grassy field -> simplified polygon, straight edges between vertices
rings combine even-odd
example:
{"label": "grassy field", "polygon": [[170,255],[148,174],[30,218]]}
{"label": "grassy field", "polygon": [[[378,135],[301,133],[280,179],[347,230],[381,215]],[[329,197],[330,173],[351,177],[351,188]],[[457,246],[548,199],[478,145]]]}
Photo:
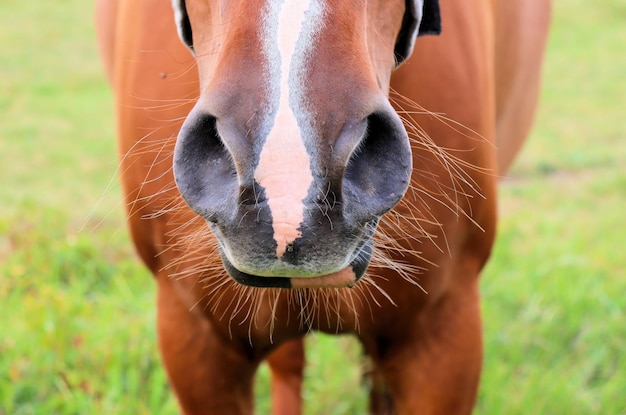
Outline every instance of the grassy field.
{"label": "grassy field", "polygon": [[[157,356],[154,325],[154,289],[150,275],[137,263],[126,234],[119,189],[115,180],[116,158],[110,96],[95,52],[91,1],[29,2],[0,1],[0,414],[172,414],[177,412]],[[602,1],[557,0],[540,110],[533,136],[501,189],[501,222],[497,247],[482,280],[486,354],[484,372],[476,414],[626,414],[626,225],[624,219],[626,203],[626,29],[626,4],[621,0]],[[365,390],[360,382],[359,352],[354,341],[318,335],[309,338],[309,363],[305,396],[308,414],[363,414]],[[258,385],[259,414],[267,413],[267,373],[263,367]]]}

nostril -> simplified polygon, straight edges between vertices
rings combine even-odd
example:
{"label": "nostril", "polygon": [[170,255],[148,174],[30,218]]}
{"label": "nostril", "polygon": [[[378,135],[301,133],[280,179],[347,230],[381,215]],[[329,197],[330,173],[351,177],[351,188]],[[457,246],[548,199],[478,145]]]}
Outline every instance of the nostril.
{"label": "nostril", "polygon": [[237,172],[230,152],[220,137],[217,127],[217,119],[212,115],[193,110],[182,127],[177,140],[174,156],[174,176],[180,192],[191,208],[206,219],[214,218],[223,208],[222,204],[230,198],[237,197],[238,184]]}
{"label": "nostril", "polygon": [[389,210],[399,201],[406,191],[409,183],[412,166],[411,152],[407,134],[396,112],[382,111],[371,114],[367,119],[367,128],[358,145],[350,156],[344,176],[343,185],[343,192],[346,204],[352,204],[348,212],[353,211],[364,221],[372,220]]}
{"label": "nostril", "polygon": [[202,159],[208,156],[215,155],[222,155],[225,151],[225,147],[219,136],[216,125],[217,121],[215,117],[208,114],[199,114],[194,116],[190,115],[185,122],[182,128],[178,139],[183,142],[184,146],[180,147],[180,156],[184,158],[184,161],[190,161]]}

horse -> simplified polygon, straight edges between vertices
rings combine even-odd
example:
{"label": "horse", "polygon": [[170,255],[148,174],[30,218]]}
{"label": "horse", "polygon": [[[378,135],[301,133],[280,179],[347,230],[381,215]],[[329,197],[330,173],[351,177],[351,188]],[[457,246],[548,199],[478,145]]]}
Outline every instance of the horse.
{"label": "horse", "polygon": [[158,347],[169,381],[184,414],[253,414],[253,378],[260,363],[267,359],[271,374],[272,414],[302,414],[303,336],[312,331],[356,335],[372,363],[370,407],[371,414],[470,414],[475,403],[482,364],[479,276],[490,255],[496,232],[498,177],[504,174],[530,131],[540,85],[540,74],[550,15],[549,0],[445,0],[325,0],[176,0],[172,2],[140,0],[95,0],[99,46],[114,93],[122,190],[126,201],[130,234],[140,258],[156,277]]}

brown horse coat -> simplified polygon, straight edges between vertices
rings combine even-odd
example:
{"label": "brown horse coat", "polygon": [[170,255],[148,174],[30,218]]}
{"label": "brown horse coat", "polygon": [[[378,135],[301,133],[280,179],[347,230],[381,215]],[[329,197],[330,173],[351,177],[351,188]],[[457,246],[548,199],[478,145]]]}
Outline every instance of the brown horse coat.
{"label": "brown horse coat", "polygon": [[[549,16],[548,0],[449,0],[441,1],[442,35],[417,38],[412,56],[391,75],[394,57],[411,50],[412,40],[396,40],[407,34],[405,6],[422,3],[409,1],[327,2],[324,28],[308,35],[317,48],[306,51],[316,59],[305,58],[308,90],[300,91],[317,114],[311,132],[287,126],[302,135],[303,148],[295,141],[287,141],[297,156],[263,160],[285,146],[277,133],[273,153],[254,137],[271,137],[281,118],[307,118],[306,111],[289,113],[280,97],[272,101],[259,92],[266,81],[262,38],[255,24],[272,18],[252,18],[260,1],[215,2],[186,0],[196,60],[178,37],[171,5],[164,1],[134,0],[97,0],[97,18],[100,47],[115,94],[121,173],[132,238],[141,258],[155,276],[158,289],[158,332],[161,357],[184,414],[252,414],[253,375],[261,360],[268,358],[272,372],[273,414],[298,414],[301,410],[300,390],[304,357],[300,338],[310,330],[356,334],[375,365],[371,411],[380,414],[469,414],[475,402],[482,357],[478,277],[489,256],[495,235],[497,177],[505,172],[530,129],[539,87],[539,75]],[[225,205],[231,191],[229,176],[238,177],[242,194],[261,184],[272,217],[265,221],[257,199],[250,213],[231,218],[246,202]],[[314,240],[302,224],[317,212],[307,208],[307,186],[334,189],[317,198],[331,224],[319,225],[314,234],[335,229]],[[176,174],[187,202],[209,222],[220,237],[220,246],[205,221],[185,204],[175,183],[172,168],[177,135],[195,104],[179,141],[199,142],[182,149]],[[230,274],[248,284],[257,282],[247,279],[254,271],[261,279],[274,276],[298,289],[257,288],[236,284],[221,264],[231,264]],[[344,246],[361,243],[371,247],[368,233],[379,220],[371,262],[362,279],[358,261],[369,252],[343,253]],[[212,130],[218,131],[218,145],[209,152],[229,151],[222,159],[191,162]],[[405,154],[403,134],[382,98],[388,93],[412,140]],[[222,178],[217,169],[204,181],[198,179],[203,167],[230,159]],[[275,125],[257,104],[266,98],[277,116]],[[379,130],[391,138],[368,151]],[[281,189],[295,182],[287,201],[281,205]],[[242,224],[241,233],[220,225],[232,220]],[[334,152],[324,153],[321,140],[332,140]],[[292,84],[269,71],[283,89]],[[401,185],[403,169],[408,169],[410,186]],[[342,199],[342,211],[332,203],[330,193]],[[203,186],[216,186],[222,186],[206,197]],[[366,216],[373,218],[363,229],[356,227]],[[277,42],[283,57],[289,45]],[[373,195],[357,203],[360,192]],[[310,164],[310,172],[292,169]],[[258,261],[257,249],[263,249],[264,261]],[[377,219],[403,196],[393,210]],[[358,133],[343,135],[348,126]],[[368,166],[381,164],[372,174]]]}

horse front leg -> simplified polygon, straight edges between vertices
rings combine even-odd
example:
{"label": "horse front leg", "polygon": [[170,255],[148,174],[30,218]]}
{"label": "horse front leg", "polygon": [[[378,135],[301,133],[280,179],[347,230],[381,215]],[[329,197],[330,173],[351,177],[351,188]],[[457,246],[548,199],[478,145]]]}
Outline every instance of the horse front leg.
{"label": "horse front leg", "polygon": [[160,352],[171,385],[177,396],[182,412],[186,415],[253,415],[254,398],[253,393],[254,377],[259,361],[243,351],[240,344],[217,332],[212,324],[198,312],[190,311],[179,298],[168,276],[161,274],[157,276],[158,288],[158,300],[157,323]]}
{"label": "horse front leg", "polygon": [[426,311],[418,315],[404,327],[406,331],[397,333],[395,337],[380,337],[369,344],[365,344],[367,352],[374,358],[374,369],[371,412],[376,415],[470,415],[475,402],[479,383],[482,360],[482,346],[478,291],[475,287],[470,290],[459,288],[448,294]]}
{"label": "horse front leg", "polygon": [[302,412],[302,385],[305,360],[303,339],[299,338],[282,344],[268,356],[268,362],[271,372],[272,415],[300,415]]}

